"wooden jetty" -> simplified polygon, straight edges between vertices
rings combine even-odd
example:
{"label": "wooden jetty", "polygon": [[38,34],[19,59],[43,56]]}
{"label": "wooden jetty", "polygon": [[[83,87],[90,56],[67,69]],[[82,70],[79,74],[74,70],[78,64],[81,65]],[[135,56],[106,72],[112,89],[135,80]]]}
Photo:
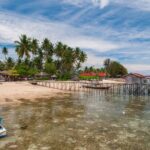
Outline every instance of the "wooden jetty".
{"label": "wooden jetty", "polygon": [[61,90],[74,91],[86,91],[101,90],[106,90],[108,94],[109,93],[119,94],[130,95],[150,96],[150,84],[124,84],[100,83],[96,83],[94,84],[90,82],[83,82],[77,81],[79,82],[69,81],[70,82],[66,81],[34,81],[34,85],[45,86],[45,87],[57,89]]}

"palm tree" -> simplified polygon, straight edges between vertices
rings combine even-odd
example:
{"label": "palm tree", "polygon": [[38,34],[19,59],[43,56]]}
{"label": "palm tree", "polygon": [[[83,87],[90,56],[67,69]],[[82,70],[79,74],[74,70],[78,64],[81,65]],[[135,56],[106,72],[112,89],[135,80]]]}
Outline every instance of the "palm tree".
{"label": "palm tree", "polygon": [[7,60],[8,50],[6,47],[3,47],[2,52],[5,57],[5,60]]}
{"label": "palm tree", "polygon": [[45,61],[49,60],[49,58],[50,60],[53,54],[53,44],[46,38],[45,38],[42,43],[41,49],[43,50],[44,57]]}
{"label": "palm tree", "polygon": [[33,55],[36,55],[38,51],[39,47],[39,44],[37,39],[32,39],[31,44],[31,50]]}
{"label": "palm tree", "polygon": [[111,62],[111,60],[109,59],[105,59],[107,60],[104,60],[105,71],[108,73],[109,73],[109,69]]}
{"label": "palm tree", "polygon": [[39,48],[37,52],[37,57],[35,57],[33,61],[34,61],[35,67],[39,69],[41,71],[42,71],[44,66],[43,61],[44,56],[43,52],[41,48]]}
{"label": "palm tree", "polygon": [[80,58],[81,49],[77,47],[77,48],[74,49],[74,59],[75,63],[74,61],[76,69],[80,68],[81,64],[80,63],[79,57]]}
{"label": "palm tree", "polygon": [[32,53],[31,39],[29,38],[25,35],[21,35],[21,38],[20,36],[19,41],[15,41],[16,45],[16,51],[20,59],[21,58],[25,57],[29,58],[30,56],[31,51]]}
{"label": "palm tree", "polygon": [[54,49],[56,57],[59,59],[61,59],[63,55],[64,51],[64,45],[60,42],[58,42],[55,47],[55,51]]}
{"label": "palm tree", "polygon": [[84,63],[87,59],[87,57],[86,53],[85,53],[82,51],[80,51],[80,55],[78,59],[79,59],[80,63]]}
{"label": "palm tree", "polygon": [[6,64],[6,69],[12,69],[13,68],[15,63],[13,59],[10,57],[8,57]]}
{"label": "palm tree", "polygon": [[111,60],[110,59],[106,59],[104,62],[104,64],[105,68],[109,67],[109,66],[111,62]]}

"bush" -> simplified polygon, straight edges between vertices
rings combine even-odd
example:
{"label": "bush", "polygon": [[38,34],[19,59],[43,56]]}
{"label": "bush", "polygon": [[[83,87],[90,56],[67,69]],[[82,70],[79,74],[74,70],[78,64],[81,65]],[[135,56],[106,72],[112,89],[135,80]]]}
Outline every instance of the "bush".
{"label": "bush", "polygon": [[91,80],[95,79],[98,80],[100,78],[97,76],[80,76],[80,79],[83,80]]}

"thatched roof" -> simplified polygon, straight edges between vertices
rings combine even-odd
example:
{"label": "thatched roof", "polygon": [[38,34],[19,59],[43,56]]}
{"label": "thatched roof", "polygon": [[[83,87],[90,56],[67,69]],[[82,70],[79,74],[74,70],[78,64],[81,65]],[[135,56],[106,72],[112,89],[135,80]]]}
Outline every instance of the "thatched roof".
{"label": "thatched roof", "polygon": [[12,70],[3,70],[5,71],[0,71],[1,76],[2,75],[11,76],[19,76],[19,75],[16,71]]}

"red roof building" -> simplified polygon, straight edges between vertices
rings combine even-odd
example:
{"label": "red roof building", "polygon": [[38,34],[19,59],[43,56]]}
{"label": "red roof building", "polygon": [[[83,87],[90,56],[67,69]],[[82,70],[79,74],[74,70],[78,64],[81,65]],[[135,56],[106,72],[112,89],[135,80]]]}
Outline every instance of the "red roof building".
{"label": "red roof building", "polygon": [[86,73],[81,73],[80,76],[84,76],[93,77],[99,76],[100,77],[106,77],[106,73],[102,72],[97,73],[91,72],[84,72]]}
{"label": "red roof building", "polygon": [[106,77],[106,73],[102,72],[101,72],[97,74],[99,75],[97,76],[102,77]]}

